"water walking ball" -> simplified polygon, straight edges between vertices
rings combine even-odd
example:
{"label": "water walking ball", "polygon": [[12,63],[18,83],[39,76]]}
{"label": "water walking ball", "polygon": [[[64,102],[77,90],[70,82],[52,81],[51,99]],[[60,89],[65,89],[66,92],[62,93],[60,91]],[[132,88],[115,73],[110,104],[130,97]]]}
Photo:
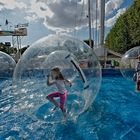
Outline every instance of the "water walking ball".
{"label": "water walking ball", "polygon": [[[10,84],[11,84],[10,80],[7,80],[11,78],[9,77],[12,77],[14,69],[16,65],[16,63],[13,58],[9,55],[5,53],[0,51],[0,76],[1,80],[0,87],[0,101],[1,99],[0,104],[0,115],[1,115],[7,112],[11,109],[13,100],[12,99],[10,95],[10,90],[7,94],[5,91],[6,91],[6,88],[9,89],[10,89]],[[1,117],[2,119],[2,116]]]}
{"label": "water walking ball", "polygon": [[[100,64],[95,54],[91,48],[83,42],[75,38],[65,35],[52,35],[43,38],[37,41],[28,48],[22,56],[15,69],[13,77],[14,84],[13,88],[14,92],[13,93],[16,101],[13,107],[14,112],[22,112],[26,113],[30,116],[50,123],[55,122],[60,122],[63,117],[62,111],[58,108],[54,111],[51,109],[55,106],[45,98],[50,93],[57,91],[56,87],[54,85],[50,86],[47,86],[47,75],[49,75],[52,69],[56,67],[60,69],[60,71],[64,78],[72,82],[72,87],[66,86],[68,93],[67,99],[65,105],[67,112],[67,119],[73,120],[77,119],[79,115],[85,112],[93,102],[99,90],[101,82],[101,69]],[[56,98],[57,102],[59,102],[59,98]]]}
{"label": "water walking ball", "polygon": [[136,46],[138,47],[135,47],[127,51],[123,56],[121,60],[121,72],[123,76],[124,77],[129,80],[134,80],[135,82],[135,77],[136,69],[139,59],[138,61],[138,56],[140,56],[140,46]]}
{"label": "water walking ball", "polygon": [[0,67],[1,65],[0,70],[0,77],[6,76],[10,75],[11,77],[13,75],[13,71],[16,65],[16,63],[13,58],[9,55],[5,53],[0,51]]}

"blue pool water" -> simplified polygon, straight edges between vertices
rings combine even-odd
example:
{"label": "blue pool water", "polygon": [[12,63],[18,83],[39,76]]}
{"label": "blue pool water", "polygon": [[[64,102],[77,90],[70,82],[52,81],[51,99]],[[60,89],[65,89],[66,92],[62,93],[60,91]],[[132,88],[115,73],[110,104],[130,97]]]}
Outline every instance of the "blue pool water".
{"label": "blue pool water", "polygon": [[[41,123],[34,119],[22,113],[18,113],[13,115],[10,111],[10,102],[15,100],[8,97],[9,102],[8,103],[9,105],[4,104],[5,95],[0,92],[0,101],[1,99],[0,108],[0,140],[9,139],[20,140],[24,139],[31,140],[139,140],[140,138],[140,93],[135,93],[135,86],[134,82],[124,79],[121,75],[118,70],[104,70],[103,73],[103,78],[101,88],[94,102],[90,108],[86,112],[80,116],[76,122],[69,121],[65,123],[51,124],[43,122]],[[0,86],[2,90],[5,86],[11,84],[11,80],[6,81],[5,79],[0,79]],[[3,106],[7,107],[7,111],[1,114]],[[9,88],[4,90],[13,90]]]}

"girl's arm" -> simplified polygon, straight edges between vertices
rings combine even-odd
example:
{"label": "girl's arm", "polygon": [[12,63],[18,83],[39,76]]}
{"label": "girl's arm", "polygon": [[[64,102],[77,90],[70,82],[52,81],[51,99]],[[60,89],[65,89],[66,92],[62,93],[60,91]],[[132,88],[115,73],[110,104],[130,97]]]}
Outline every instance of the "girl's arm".
{"label": "girl's arm", "polygon": [[54,82],[50,80],[50,75],[47,75],[47,85],[50,86],[54,84]]}

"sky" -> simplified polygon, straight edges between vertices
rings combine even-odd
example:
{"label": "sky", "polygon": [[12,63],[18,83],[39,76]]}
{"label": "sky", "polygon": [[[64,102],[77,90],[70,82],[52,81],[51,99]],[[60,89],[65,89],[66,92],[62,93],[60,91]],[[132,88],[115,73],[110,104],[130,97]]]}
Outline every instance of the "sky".
{"label": "sky", "polygon": [[[15,26],[16,25],[24,23],[29,23],[29,26],[27,27],[28,31],[28,36],[22,38],[22,45],[30,45],[37,40],[45,36],[47,36],[51,34],[69,34],[73,36],[82,40],[84,39],[88,39],[88,4],[88,0],[0,0],[0,30],[13,30]],[[116,21],[117,18],[126,11],[126,10],[133,2],[133,0],[105,0],[105,37],[109,31],[112,27]],[[92,25],[93,29],[92,36],[97,39],[95,32],[96,18],[96,0],[91,0],[91,11]],[[100,29],[99,18],[99,10],[100,0],[97,0],[97,26],[98,30]],[[10,42],[12,41],[12,37],[0,37],[0,42]],[[8,24],[6,27],[5,22],[7,20],[8,20]]]}

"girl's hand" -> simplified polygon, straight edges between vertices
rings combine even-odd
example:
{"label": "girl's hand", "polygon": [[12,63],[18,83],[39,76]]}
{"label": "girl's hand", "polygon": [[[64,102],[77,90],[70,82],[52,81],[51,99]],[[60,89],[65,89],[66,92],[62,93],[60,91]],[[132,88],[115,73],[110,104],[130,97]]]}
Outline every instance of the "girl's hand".
{"label": "girl's hand", "polygon": [[50,86],[54,84],[55,82],[56,81],[52,80],[52,78],[50,74],[48,74],[47,77],[47,85]]}
{"label": "girl's hand", "polygon": [[71,88],[72,84],[69,80],[65,80],[66,84],[68,84]]}

